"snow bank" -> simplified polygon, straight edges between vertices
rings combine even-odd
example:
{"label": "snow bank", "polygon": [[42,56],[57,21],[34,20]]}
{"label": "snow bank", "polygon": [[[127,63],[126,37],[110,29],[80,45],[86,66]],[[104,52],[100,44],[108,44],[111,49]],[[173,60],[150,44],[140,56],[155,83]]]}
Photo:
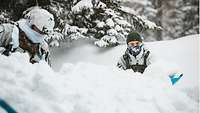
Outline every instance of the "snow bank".
{"label": "snow bank", "polygon": [[[0,98],[5,100],[20,113],[128,113],[132,112],[141,113],[198,113],[198,101],[193,99],[186,92],[179,89],[176,86],[185,84],[183,80],[179,82],[173,87],[166,76],[170,71],[172,67],[168,67],[169,64],[165,62],[158,62],[148,68],[144,74],[134,73],[131,70],[127,71],[122,71],[110,65],[105,66],[102,61],[100,64],[100,59],[96,58],[95,63],[90,62],[85,62],[84,58],[84,54],[78,58],[84,62],[74,63],[64,63],[58,72],[53,71],[45,62],[33,65],[28,62],[28,55],[24,54],[16,53],[9,57],[7,57],[0,55]],[[107,55],[106,59],[105,56],[109,53],[102,53],[102,60],[110,60]],[[195,40],[197,39],[188,39],[187,38],[179,40],[181,43],[185,41]],[[174,43],[170,41],[169,42],[165,42],[165,44],[170,45]],[[115,56],[115,49],[111,49],[113,56]],[[160,43],[154,43],[156,47]],[[149,46],[153,49],[153,45],[149,44]],[[70,58],[66,54],[65,58]],[[183,61],[185,57],[181,57],[182,60]],[[96,52],[94,55],[99,56]],[[179,58],[173,57],[174,60]],[[167,46],[168,50],[171,46]],[[86,50],[84,48],[78,50]],[[88,47],[88,51],[92,49]],[[165,65],[163,67],[159,64]],[[153,51],[156,52],[157,48]],[[63,57],[57,57],[61,59]],[[3,111],[1,107],[0,111]]]}
{"label": "snow bank", "polygon": [[119,71],[118,69],[89,63],[68,64],[64,64],[60,71],[56,73],[44,62],[34,65],[28,63],[28,57],[17,53],[8,58],[0,55],[0,59],[1,64],[0,67],[1,71],[0,78],[0,96],[4,99],[20,113],[127,113],[131,112],[150,113],[190,113],[197,113],[197,103],[189,98],[186,94],[175,89],[171,85],[167,84],[160,79],[147,76],[142,76],[138,73],[127,72]]}
{"label": "snow bank", "polygon": [[[199,70],[200,68],[198,62],[200,50],[198,49],[199,41],[199,35],[193,35],[170,41],[148,42],[147,41],[146,45],[150,50],[154,57],[156,61],[152,66],[151,64],[151,70],[147,69],[145,73],[149,73],[148,76],[154,76],[163,78],[166,80],[168,74],[175,72],[182,73],[184,74],[184,77],[176,84],[175,88],[185,92],[189,96],[194,100],[199,100]],[[59,48],[57,48],[52,51],[53,57],[53,64],[54,69],[59,70],[63,63],[66,62],[73,63],[83,62],[87,62],[108,66],[115,68],[120,56],[123,54],[126,49],[126,45],[123,45],[112,48],[98,48],[94,46],[92,41],[84,40],[78,40],[71,45],[71,47]],[[153,72],[154,71],[152,70],[157,71],[157,74],[152,74],[149,72]],[[160,69],[160,73],[158,72]]]}

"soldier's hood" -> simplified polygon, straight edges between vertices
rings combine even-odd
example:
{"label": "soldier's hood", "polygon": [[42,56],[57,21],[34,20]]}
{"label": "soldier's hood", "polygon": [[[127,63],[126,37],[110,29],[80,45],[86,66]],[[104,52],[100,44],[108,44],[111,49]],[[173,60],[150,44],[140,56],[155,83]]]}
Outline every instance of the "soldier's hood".
{"label": "soldier's hood", "polygon": [[27,22],[29,21],[25,19],[21,19],[17,22],[21,30],[25,33],[28,38],[29,39],[34,43],[42,43],[44,40],[44,36],[46,35],[43,35],[37,32],[32,29],[31,30],[31,25]]}

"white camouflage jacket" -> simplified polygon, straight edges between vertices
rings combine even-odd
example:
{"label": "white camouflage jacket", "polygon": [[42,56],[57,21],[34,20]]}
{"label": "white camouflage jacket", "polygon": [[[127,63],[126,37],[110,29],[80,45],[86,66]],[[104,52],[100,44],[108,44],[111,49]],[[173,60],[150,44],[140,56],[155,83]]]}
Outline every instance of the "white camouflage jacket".
{"label": "white camouflage jacket", "polygon": [[[0,24],[0,54],[2,54],[5,50],[8,47],[6,46],[12,45],[11,52],[14,48],[18,48],[19,46],[19,30],[17,26],[13,24],[7,23],[5,24]],[[35,43],[40,43],[40,48],[46,52],[44,53],[48,53],[49,55],[49,47],[45,40],[43,39],[42,35],[38,35],[38,33],[36,33],[30,28],[26,25],[23,24],[25,24],[25,20],[21,20],[23,21],[18,21],[19,23],[19,27],[22,28],[22,29],[31,41]],[[35,61],[38,61],[45,58],[33,58],[37,60]],[[44,55],[43,53],[42,57]]]}
{"label": "white camouflage jacket", "polygon": [[[134,67],[135,68],[139,68],[141,66],[145,66],[145,68],[151,64],[152,62],[152,56],[150,52],[147,48],[144,47],[143,46],[141,51],[136,57],[131,55],[128,51],[127,49],[125,53],[122,57],[121,56],[117,64],[118,67],[124,70],[129,69],[131,69],[132,68],[136,73],[139,70],[137,69],[133,69],[133,68],[133,66],[135,66],[137,67]],[[143,71],[140,73],[143,73],[144,69]],[[140,65],[138,66],[135,65]],[[145,60],[146,58],[146,62]]]}

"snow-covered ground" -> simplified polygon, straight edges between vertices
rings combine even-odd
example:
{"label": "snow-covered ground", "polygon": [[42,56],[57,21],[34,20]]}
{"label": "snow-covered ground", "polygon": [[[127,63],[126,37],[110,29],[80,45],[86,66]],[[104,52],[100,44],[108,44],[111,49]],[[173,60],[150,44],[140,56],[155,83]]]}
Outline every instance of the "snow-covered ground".
{"label": "snow-covered ground", "polygon": [[[162,70],[168,70],[172,72],[179,72],[184,73],[185,76],[183,80],[190,81],[190,82],[197,81],[192,84],[185,84],[186,86],[190,85],[194,85],[194,83],[196,87],[198,84],[197,79],[198,81],[198,76],[199,72],[198,72],[200,68],[198,63],[199,59],[198,60],[200,51],[198,46],[199,42],[199,35],[192,35],[194,36],[189,36],[178,39],[177,40],[167,41],[151,42],[145,43],[145,46],[150,50],[154,57],[155,61],[155,63],[151,67],[156,69],[157,70],[161,69]],[[117,62],[122,55],[124,53],[126,49],[126,45],[123,45],[112,48],[99,48],[95,46],[94,47],[93,41],[85,40],[78,40],[71,44],[70,47],[59,48],[55,48],[52,52],[53,56],[52,55],[53,67],[55,70],[59,70],[62,66],[66,62],[75,64],[81,62],[88,62],[101,65],[115,67]]]}
{"label": "snow-covered ground", "polygon": [[[0,98],[4,99],[20,113],[198,113],[199,103],[199,77],[198,52],[199,35],[194,35],[192,36],[184,37],[176,40],[147,43],[147,47],[151,50],[155,57],[155,62],[147,68],[144,74],[134,73],[131,70],[123,71],[115,67],[118,58],[122,55],[126,48],[125,45],[107,49],[98,48],[93,45],[91,41],[84,40],[76,41],[71,47],[52,49],[53,70],[44,62],[32,65],[28,61],[28,55],[24,54],[16,53],[9,57],[7,57],[0,55]],[[185,75],[173,87],[167,75],[174,72],[182,73]],[[3,111],[0,107],[0,112]]]}

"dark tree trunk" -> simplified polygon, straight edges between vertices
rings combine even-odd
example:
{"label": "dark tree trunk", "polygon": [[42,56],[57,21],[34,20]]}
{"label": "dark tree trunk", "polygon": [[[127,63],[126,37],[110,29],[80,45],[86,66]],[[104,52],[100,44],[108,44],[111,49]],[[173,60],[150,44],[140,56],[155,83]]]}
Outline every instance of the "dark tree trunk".
{"label": "dark tree trunk", "polygon": [[[155,21],[157,25],[161,26],[162,28],[162,20],[163,12],[162,8],[163,0],[154,0],[154,3],[153,1],[155,8],[156,10],[157,8],[158,13],[157,11],[156,17],[156,21]],[[156,39],[158,40],[162,40],[162,32],[163,31],[159,30],[156,32]]]}

